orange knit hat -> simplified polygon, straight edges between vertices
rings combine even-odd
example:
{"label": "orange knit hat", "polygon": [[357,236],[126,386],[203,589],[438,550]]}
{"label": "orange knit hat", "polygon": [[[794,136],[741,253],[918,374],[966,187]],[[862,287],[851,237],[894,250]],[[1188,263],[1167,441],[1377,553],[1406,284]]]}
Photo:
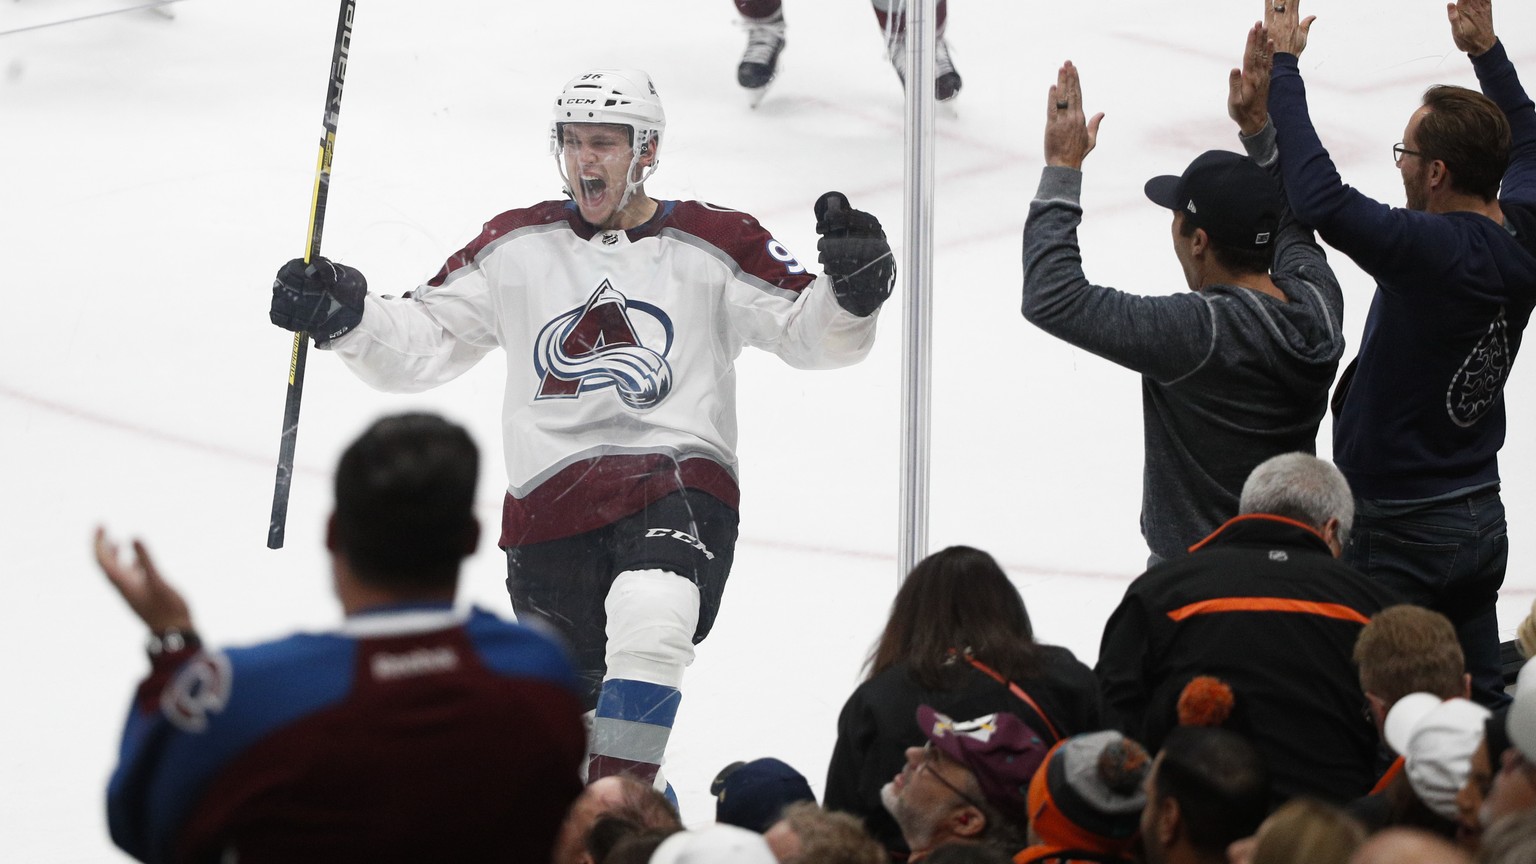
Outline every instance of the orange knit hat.
{"label": "orange knit hat", "polygon": [[1108,855],[1123,855],[1131,849],[1145,801],[1142,785],[1151,762],[1143,746],[1113,730],[1070,737],[1054,745],[1032,780],[1027,798],[1032,830],[1044,845]]}

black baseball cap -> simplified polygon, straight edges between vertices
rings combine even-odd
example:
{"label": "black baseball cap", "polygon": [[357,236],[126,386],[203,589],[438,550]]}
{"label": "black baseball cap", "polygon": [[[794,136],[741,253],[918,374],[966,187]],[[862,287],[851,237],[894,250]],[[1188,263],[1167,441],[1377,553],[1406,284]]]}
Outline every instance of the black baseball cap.
{"label": "black baseball cap", "polygon": [[1230,151],[1212,150],[1202,154],[1189,164],[1181,176],[1165,175],[1154,177],[1145,183],[1145,194],[1154,204],[1183,213],[1187,221],[1204,230],[1221,245],[1245,249],[1267,249],[1274,241],[1282,205],[1280,184],[1270,173],[1249,158]]}
{"label": "black baseball cap", "polygon": [[717,800],[716,821],[763,833],[779,820],[784,809],[790,804],[801,801],[815,803],[816,799],[805,777],[794,768],[776,758],[762,758],[746,762],[734,762],[722,769],[712,782],[710,790]]}

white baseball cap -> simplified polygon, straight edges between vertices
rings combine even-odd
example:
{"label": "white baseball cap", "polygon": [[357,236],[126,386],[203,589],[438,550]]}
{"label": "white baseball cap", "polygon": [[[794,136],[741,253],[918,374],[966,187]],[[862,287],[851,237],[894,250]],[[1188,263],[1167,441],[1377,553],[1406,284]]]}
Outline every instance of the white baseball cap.
{"label": "white baseball cap", "polygon": [[725,823],[715,823],[705,827],[677,833],[666,839],[653,853],[649,864],[777,864],[776,858],[761,834]]}
{"label": "white baseball cap", "polygon": [[1457,813],[1455,799],[1470,773],[1470,759],[1485,734],[1484,725],[1491,712],[1486,708],[1463,698],[1442,699],[1434,694],[1421,692],[1402,697],[1389,711],[1384,726],[1384,736],[1388,744],[1404,758],[1404,770],[1415,793],[1433,812],[1453,820]]}

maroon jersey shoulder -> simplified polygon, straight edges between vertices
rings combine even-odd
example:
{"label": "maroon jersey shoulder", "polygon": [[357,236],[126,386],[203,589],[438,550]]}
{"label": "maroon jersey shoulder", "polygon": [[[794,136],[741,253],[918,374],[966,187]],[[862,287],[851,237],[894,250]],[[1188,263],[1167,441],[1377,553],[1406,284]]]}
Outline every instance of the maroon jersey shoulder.
{"label": "maroon jersey shoulder", "polygon": [[471,263],[480,252],[501,237],[527,227],[563,223],[574,227],[573,210],[569,201],[554,200],[539,203],[530,207],[505,211],[485,223],[481,232],[476,238],[449,258],[428,284],[432,286],[442,285],[449,274]]}
{"label": "maroon jersey shoulder", "polygon": [[660,229],[686,233],[722,251],[747,275],[768,283],[774,287],[798,293],[804,290],[815,277],[794,255],[750,214],[699,201],[668,202],[670,209]]}

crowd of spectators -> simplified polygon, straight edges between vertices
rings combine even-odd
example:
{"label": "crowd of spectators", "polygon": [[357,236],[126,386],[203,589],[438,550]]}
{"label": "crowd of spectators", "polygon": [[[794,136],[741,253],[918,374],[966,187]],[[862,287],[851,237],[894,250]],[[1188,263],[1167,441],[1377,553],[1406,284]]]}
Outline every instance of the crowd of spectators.
{"label": "crowd of spectators", "polygon": [[[1324,534],[1349,528],[1347,483],[1334,465],[1307,454],[1281,454],[1253,470],[1236,515],[1212,542],[1144,574],[1127,591],[1128,602],[1158,584],[1178,600],[1140,608],[1134,676],[1103,674],[1125,662],[1109,650],[1092,671],[1065,649],[1036,642],[1022,597],[988,553],[951,546],[922,560],[897,594],[862,683],[844,707],[821,801],[799,769],[771,756],[726,765],[714,780],[715,822],[689,830],[661,788],[624,774],[574,786],[582,758],[576,681],[553,643],[521,626],[448,611],[460,559],[473,547],[474,446],[459,428],[431,416],[407,415],[375,423],[344,455],[331,531],[338,593],[350,625],[338,638],[301,636],[240,651],[201,651],[186,602],[160,575],[142,543],[128,562],[102,532],[96,549],[103,569],[130,605],[159,635],[108,797],[114,837],[143,861],[194,861],[239,852],[238,861],[346,860],[357,849],[376,861],[415,860],[432,848],[473,860],[528,860],[567,864],[722,862],[873,864],[889,861],[1140,864],[1415,861],[1524,862],[1536,842],[1536,667],[1523,667],[1512,704],[1493,711],[1469,700],[1470,680],[1453,625],[1439,613],[1357,590]],[[1113,716],[1102,710],[1112,682],[1139,678],[1150,691],[1177,690]],[[1315,758],[1362,734],[1370,737],[1368,771],[1345,770]],[[418,499],[416,532],[378,531],[379,503]],[[1229,576],[1225,593],[1199,581],[1206,568]],[[1120,613],[1106,623],[1105,645],[1120,638]],[[1326,707],[1344,689],[1353,714]],[[505,735],[507,721],[538,739]]]}

